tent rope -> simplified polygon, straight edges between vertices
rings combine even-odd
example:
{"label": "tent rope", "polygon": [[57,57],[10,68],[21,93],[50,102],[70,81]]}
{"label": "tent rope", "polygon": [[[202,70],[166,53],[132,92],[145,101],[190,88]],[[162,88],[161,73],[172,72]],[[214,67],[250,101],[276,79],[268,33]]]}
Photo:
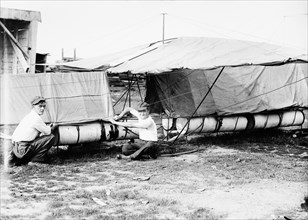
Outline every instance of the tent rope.
{"label": "tent rope", "polygon": [[[129,86],[127,94],[125,100],[122,111],[124,110],[126,105],[127,99],[129,100],[129,107],[131,107],[131,97],[130,93],[132,85],[134,75],[131,75],[133,76],[129,78]],[[127,74],[128,76],[128,73]]]}
{"label": "tent rope", "polygon": [[[113,106],[114,107],[117,105],[126,93],[129,92],[129,88],[125,90],[125,91],[121,96],[116,102]],[[136,84],[135,83],[134,81],[132,85]]]}

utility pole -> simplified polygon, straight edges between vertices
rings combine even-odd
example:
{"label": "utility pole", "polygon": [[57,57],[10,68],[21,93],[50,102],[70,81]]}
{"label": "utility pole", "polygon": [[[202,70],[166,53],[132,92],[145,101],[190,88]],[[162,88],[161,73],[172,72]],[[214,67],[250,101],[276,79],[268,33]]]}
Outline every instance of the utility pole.
{"label": "utility pole", "polygon": [[76,49],[75,47],[74,50],[74,61],[77,60]]}
{"label": "utility pole", "polygon": [[162,42],[164,45],[164,39],[165,35],[164,37],[165,33],[165,15],[167,15],[167,13],[162,13],[163,17],[163,27],[162,38]]}

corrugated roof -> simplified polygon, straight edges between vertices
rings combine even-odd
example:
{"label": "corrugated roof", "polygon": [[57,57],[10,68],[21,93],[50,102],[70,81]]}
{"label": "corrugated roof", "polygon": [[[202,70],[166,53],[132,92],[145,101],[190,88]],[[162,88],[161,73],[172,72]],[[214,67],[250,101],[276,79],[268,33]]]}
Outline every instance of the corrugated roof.
{"label": "corrugated roof", "polygon": [[1,6],[0,10],[1,8],[0,18],[3,19],[21,20],[24,21],[36,21],[41,22],[41,13],[37,11],[22,10],[18,9],[2,8]]}

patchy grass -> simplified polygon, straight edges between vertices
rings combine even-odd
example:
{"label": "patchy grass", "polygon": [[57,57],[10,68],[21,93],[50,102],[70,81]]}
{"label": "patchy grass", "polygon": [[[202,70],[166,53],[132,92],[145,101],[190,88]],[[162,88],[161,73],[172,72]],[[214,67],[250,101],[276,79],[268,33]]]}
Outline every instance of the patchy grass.
{"label": "patchy grass", "polygon": [[[272,132],[250,132],[232,135],[227,133],[223,134],[196,136],[185,141],[181,141],[173,145],[164,145],[160,147],[160,154],[181,153],[195,149],[200,151],[190,154],[185,154],[175,157],[160,157],[156,160],[140,161],[115,160],[115,156],[120,150],[121,141],[110,144],[100,143],[70,147],[66,150],[56,149],[52,150],[53,164],[41,167],[33,166],[17,167],[9,171],[10,181],[8,185],[9,197],[1,200],[1,219],[36,219],[38,215],[43,215],[45,220],[58,219],[159,219],[223,219],[228,217],[236,219],[235,214],[240,210],[247,219],[257,219],[272,218],[288,214],[289,218],[304,219],[306,212],[299,207],[308,195],[301,187],[307,183],[308,177],[307,171],[308,163],[307,158],[299,156],[304,152],[308,152],[307,140],[305,136],[293,137],[292,133]],[[285,196],[286,203],[280,198],[271,202],[267,207],[260,206],[275,197]],[[267,189],[268,198],[264,200],[257,195],[264,193]],[[147,180],[136,180],[135,177],[151,177]],[[228,208],[235,204],[240,208],[233,209]],[[299,197],[298,206],[294,205]],[[302,192],[301,196],[292,197]],[[220,195],[225,199],[218,199]],[[254,217],[248,214],[253,213]]]}
{"label": "patchy grass", "polygon": [[221,216],[216,216],[211,213],[211,211],[205,208],[200,208],[196,210],[194,210],[194,211],[190,213],[185,215],[186,219],[202,220],[206,219],[207,220],[215,220],[220,219],[223,217]]}

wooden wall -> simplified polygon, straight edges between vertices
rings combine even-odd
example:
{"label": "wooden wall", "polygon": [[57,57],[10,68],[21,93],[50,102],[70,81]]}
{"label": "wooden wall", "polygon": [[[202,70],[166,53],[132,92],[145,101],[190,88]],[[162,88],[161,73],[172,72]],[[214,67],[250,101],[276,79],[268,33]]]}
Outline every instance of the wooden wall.
{"label": "wooden wall", "polygon": [[[31,21],[16,19],[10,19],[2,18],[7,16],[16,17],[23,15],[34,14],[27,11],[24,13],[20,13],[20,10],[12,10],[12,13],[5,13],[1,14],[0,20],[15,38],[23,50],[28,56],[27,64],[29,65],[29,69],[27,73],[24,68],[21,64],[20,60],[17,55],[14,49],[9,36],[1,26],[0,28],[0,74],[14,74],[35,73],[36,53],[37,30],[38,24],[39,19]],[[0,12],[7,12],[7,10],[3,11],[3,7]],[[14,15],[16,12],[18,16]],[[27,19],[30,16],[26,16]]]}

